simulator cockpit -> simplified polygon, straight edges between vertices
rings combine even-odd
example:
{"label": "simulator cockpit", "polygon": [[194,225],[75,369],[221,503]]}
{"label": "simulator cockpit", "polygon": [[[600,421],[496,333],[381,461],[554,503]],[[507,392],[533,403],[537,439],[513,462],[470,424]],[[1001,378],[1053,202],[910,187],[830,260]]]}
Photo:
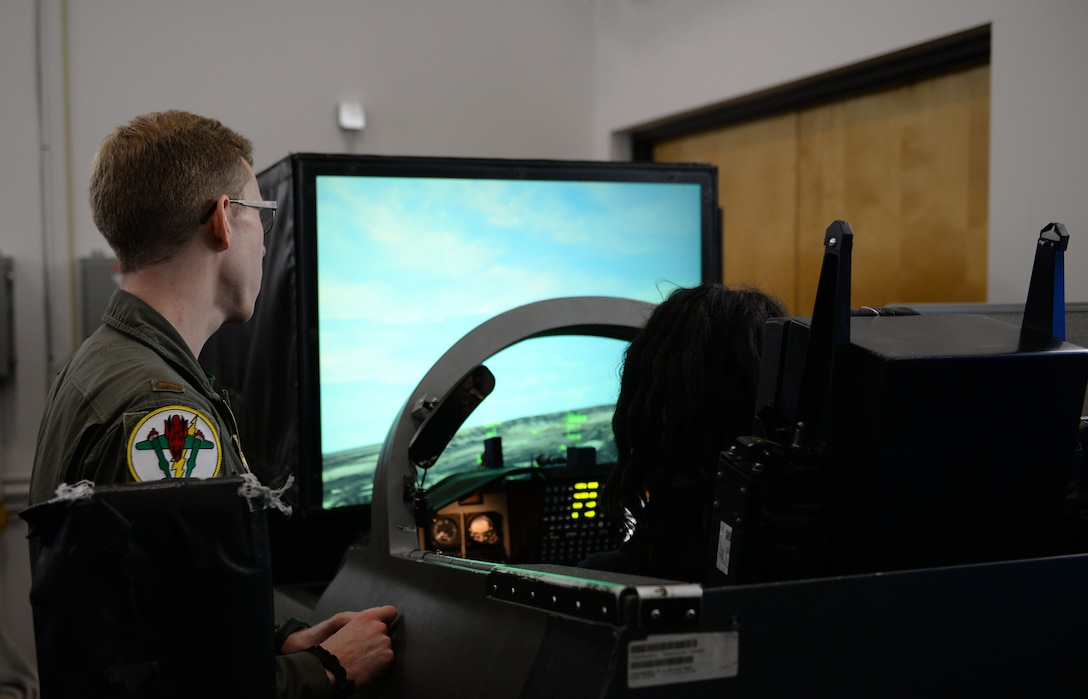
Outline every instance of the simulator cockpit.
{"label": "simulator cockpit", "polygon": [[[815,695],[1048,695],[1082,686],[1083,630],[1088,619],[1088,538],[1081,481],[1088,350],[1065,340],[1067,320],[1085,310],[1067,308],[1062,293],[1067,233],[1059,223],[1040,232],[1028,300],[1013,324],[978,313],[952,313],[908,307],[850,309],[851,226],[838,220],[825,231],[823,264],[813,314],[768,322],[753,431],[720,456],[718,485],[705,493],[718,517],[700,581],[661,579],[574,567],[588,554],[617,547],[624,529],[598,510],[599,486],[610,470],[607,399],[578,403],[605,407],[601,415],[549,408],[550,421],[478,419],[526,360],[505,361],[502,353],[543,343],[532,361],[563,362],[565,349],[545,343],[572,335],[615,344],[599,366],[616,373],[623,345],[637,334],[653,307],[652,299],[596,291],[540,297],[487,317],[449,343],[404,396],[384,439],[342,459],[368,459],[374,466],[366,504],[352,500],[347,485],[328,476],[346,463],[326,458],[319,469],[300,474],[296,520],[272,529],[277,616],[323,617],[342,609],[394,603],[403,615],[394,632],[395,664],[389,676],[371,688],[376,696],[537,697],[693,697]],[[268,243],[274,286],[257,320],[293,309],[284,319],[214,341],[204,360],[232,391],[265,386],[233,401],[256,422],[280,425],[262,448],[268,481],[310,463],[326,412],[345,425],[362,418],[370,394],[354,386],[323,385],[319,404],[298,365],[312,365],[323,333],[358,310],[341,304],[332,316],[311,297],[300,300],[292,285],[315,284],[314,198],[345,183],[305,177],[323,161],[301,158],[262,176],[265,193],[298,206]],[[271,345],[244,333],[277,333],[300,338],[280,403],[267,396],[269,367],[246,362],[247,348]],[[323,359],[345,371],[378,355],[362,345]],[[704,222],[692,229],[717,231],[715,194],[696,188]],[[681,284],[720,280],[720,271],[697,268]],[[326,394],[354,399],[359,412],[333,407]],[[557,371],[548,380],[583,384],[582,373]],[[424,325],[406,342],[432,346]],[[344,175],[367,165],[334,159]],[[329,285],[321,293],[336,299],[345,287]],[[354,286],[379,300],[382,288]]]}

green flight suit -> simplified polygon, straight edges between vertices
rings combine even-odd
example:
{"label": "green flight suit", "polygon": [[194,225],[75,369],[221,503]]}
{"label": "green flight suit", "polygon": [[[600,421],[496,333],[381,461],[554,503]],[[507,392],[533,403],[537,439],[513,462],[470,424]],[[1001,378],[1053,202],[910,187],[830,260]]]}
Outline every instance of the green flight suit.
{"label": "green flight suit", "polygon": [[[248,470],[237,434],[237,423],[224,395],[216,394],[211,382],[176,329],[152,307],[131,294],[119,290],[114,293],[103,316],[104,323],[80,347],[54,381],[49,394],[38,437],[30,491],[30,505],[51,499],[58,485],[87,479],[99,485],[176,477],[239,476]],[[332,689],[320,660],[308,652],[276,657],[276,684],[278,697],[331,697]]]}

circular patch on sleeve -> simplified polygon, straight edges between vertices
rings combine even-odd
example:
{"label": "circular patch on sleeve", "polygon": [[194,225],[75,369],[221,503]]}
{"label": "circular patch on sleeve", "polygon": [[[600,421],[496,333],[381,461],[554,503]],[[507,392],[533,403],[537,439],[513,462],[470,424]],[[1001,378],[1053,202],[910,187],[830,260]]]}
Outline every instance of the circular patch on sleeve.
{"label": "circular patch on sleeve", "polygon": [[142,418],[130,434],[128,442],[128,465],[130,473],[136,481],[148,481],[169,478],[207,478],[219,475],[222,458],[220,438],[214,425],[204,414],[189,407],[173,405],[154,410]]}

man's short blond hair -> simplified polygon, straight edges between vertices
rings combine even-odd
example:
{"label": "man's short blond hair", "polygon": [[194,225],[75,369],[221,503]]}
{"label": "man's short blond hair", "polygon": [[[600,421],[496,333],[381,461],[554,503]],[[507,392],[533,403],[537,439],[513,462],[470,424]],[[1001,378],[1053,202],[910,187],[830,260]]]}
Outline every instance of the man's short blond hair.
{"label": "man's short blond hair", "polygon": [[171,259],[188,244],[202,217],[220,194],[239,197],[249,175],[242,161],[252,164],[252,142],[216,120],[177,110],[145,114],[117,128],[104,139],[95,157],[89,189],[89,198],[94,222],[117,256],[121,272],[130,272]]}

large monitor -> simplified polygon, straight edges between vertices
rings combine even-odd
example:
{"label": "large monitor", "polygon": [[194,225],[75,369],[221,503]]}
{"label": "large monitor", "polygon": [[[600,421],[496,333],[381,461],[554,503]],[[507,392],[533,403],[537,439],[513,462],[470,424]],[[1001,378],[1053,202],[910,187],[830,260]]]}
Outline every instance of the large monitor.
{"label": "large monitor", "polygon": [[[280,201],[276,227],[268,237],[264,286],[252,326],[245,339],[249,360],[246,367],[229,344],[205,351],[201,358],[212,373],[245,376],[244,385],[227,386],[245,406],[247,457],[274,482],[289,469],[297,478],[298,504],[307,511],[365,507],[370,503],[375,466],[382,443],[418,381],[445,351],[474,327],[503,311],[539,300],[572,296],[615,296],[659,303],[673,288],[721,279],[720,219],[715,168],[703,165],[299,154],[287,158],[258,176],[263,196]],[[515,345],[487,360],[497,379],[496,390],[463,427],[469,457],[485,437],[502,434],[507,465],[562,462],[566,445],[594,446],[605,462],[614,454],[610,423],[625,343],[598,337],[549,337]]]}

